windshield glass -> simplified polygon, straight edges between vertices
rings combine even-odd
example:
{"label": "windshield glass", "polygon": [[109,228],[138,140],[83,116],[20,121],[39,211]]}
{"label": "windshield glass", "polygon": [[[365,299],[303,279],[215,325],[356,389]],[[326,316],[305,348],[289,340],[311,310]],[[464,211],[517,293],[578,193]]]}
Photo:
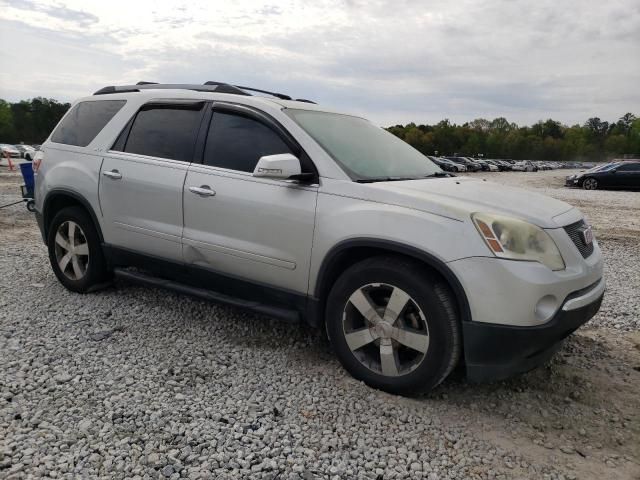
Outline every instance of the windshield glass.
{"label": "windshield glass", "polygon": [[292,109],[285,109],[285,112],[305,130],[344,170],[353,180],[385,180],[423,178],[443,171],[432,161],[415,149],[394,135],[364,119],[346,115],[315,111]]}
{"label": "windshield glass", "polygon": [[610,163],[612,164],[601,165],[595,166],[585,172],[606,171],[607,171],[617,166],[617,163]]}

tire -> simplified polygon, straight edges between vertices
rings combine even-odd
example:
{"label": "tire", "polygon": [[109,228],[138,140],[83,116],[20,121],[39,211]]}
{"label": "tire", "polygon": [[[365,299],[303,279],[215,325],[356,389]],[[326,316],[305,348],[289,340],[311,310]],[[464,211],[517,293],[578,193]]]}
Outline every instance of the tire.
{"label": "tire", "polygon": [[[456,366],[461,352],[460,327],[456,312],[454,296],[446,283],[439,278],[429,273],[418,263],[401,256],[381,256],[368,259],[349,267],[335,283],[328,296],[326,310],[326,329],[331,344],[344,368],[354,377],[372,387],[392,393],[404,395],[426,393],[441,383]],[[390,298],[407,298],[406,302],[398,300],[397,305],[404,305],[399,316],[385,317],[386,305]],[[367,320],[361,311],[366,311],[372,321]],[[405,344],[412,342],[417,347],[411,348]],[[395,338],[403,338],[402,343]]]}
{"label": "tire", "polygon": [[598,183],[596,179],[592,177],[588,177],[583,180],[582,184],[582,188],[586,190],[596,190],[598,187]]}
{"label": "tire", "polygon": [[29,212],[35,212],[35,201],[33,200],[28,200],[26,204],[26,207]]}
{"label": "tire", "polygon": [[[105,282],[109,275],[96,228],[89,214],[82,207],[67,207],[57,213],[49,226],[47,242],[50,262],[56,276],[62,285],[73,292],[85,293],[92,288]],[[65,261],[65,256],[70,256]]]}

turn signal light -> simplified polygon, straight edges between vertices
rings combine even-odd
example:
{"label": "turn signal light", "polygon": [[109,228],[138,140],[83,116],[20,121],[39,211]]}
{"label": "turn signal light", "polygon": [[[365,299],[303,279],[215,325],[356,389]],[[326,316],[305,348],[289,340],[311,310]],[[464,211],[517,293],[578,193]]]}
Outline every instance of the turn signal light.
{"label": "turn signal light", "polygon": [[490,248],[496,253],[501,253],[504,251],[500,243],[496,238],[494,233],[490,227],[484,222],[480,220],[476,219],[476,223],[478,227]]}

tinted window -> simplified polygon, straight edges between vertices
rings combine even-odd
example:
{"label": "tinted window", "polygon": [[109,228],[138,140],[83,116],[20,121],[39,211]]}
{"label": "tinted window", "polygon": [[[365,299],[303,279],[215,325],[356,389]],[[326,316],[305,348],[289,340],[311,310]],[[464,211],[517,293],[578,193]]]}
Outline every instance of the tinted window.
{"label": "tinted window", "polygon": [[628,163],[630,164],[625,164],[618,166],[617,171],[640,171],[640,164],[636,163]]}
{"label": "tinted window", "polygon": [[277,133],[262,123],[247,117],[223,112],[214,112],[206,144],[204,162],[205,164],[223,168],[248,172],[252,172],[260,157],[268,155],[287,153],[293,153]]}
{"label": "tinted window", "polygon": [[179,106],[167,106],[161,105],[144,108],[137,113],[124,147],[125,152],[183,161],[192,161],[196,138],[200,124],[203,104],[198,103],[194,106],[183,107]]}
{"label": "tinted window", "polygon": [[68,113],[54,132],[51,139],[53,142],[84,147],[88,145],[123,106],[127,102],[124,100],[106,100],[104,101],[95,101],[81,102],[75,105]]}

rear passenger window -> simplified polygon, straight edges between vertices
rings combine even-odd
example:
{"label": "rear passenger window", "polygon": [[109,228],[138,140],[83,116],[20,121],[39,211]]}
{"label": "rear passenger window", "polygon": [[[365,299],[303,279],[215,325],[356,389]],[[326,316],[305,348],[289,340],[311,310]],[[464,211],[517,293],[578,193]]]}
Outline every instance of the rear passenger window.
{"label": "rear passenger window", "polygon": [[126,152],[188,162],[192,162],[196,138],[201,120],[204,103],[198,103],[193,106],[158,105],[143,107],[136,116],[123,149]]}
{"label": "rear passenger window", "polygon": [[104,100],[102,101],[91,101],[81,102],[75,105],[68,113],[54,132],[51,138],[52,142],[83,147],[88,145],[124,105],[126,100]]}
{"label": "rear passenger window", "polygon": [[214,111],[209,133],[207,138],[204,156],[204,164],[229,169],[249,172],[253,172],[260,157],[268,155],[287,153],[292,153],[289,147],[275,131],[258,121],[244,116],[223,112]]}

